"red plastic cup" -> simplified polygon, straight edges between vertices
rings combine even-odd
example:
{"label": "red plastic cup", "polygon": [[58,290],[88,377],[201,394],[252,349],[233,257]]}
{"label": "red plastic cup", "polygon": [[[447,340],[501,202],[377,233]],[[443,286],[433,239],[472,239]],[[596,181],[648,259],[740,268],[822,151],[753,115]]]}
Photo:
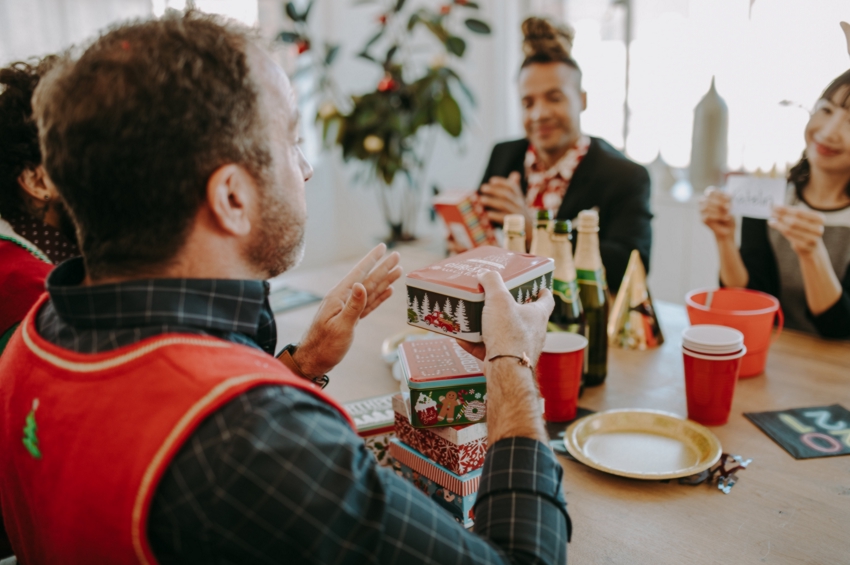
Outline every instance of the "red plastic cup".
{"label": "red plastic cup", "polygon": [[720,326],[703,325],[688,327],[683,334],[683,354],[688,418],[704,425],[713,426],[723,425],[728,422],[735,388],[739,376],[742,360],[748,350],[743,344],[743,335],[737,330]]}
{"label": "red plastic cup", "polygon": [[585,337],[577,334],[564,332],[547,333],[545,344],[537,365],[537,376],[540,393],[544,400],[544,419],[553,422],[563,422],[575,419],[577,411],[577,403],[584,361],[584,354],[588,341]]}

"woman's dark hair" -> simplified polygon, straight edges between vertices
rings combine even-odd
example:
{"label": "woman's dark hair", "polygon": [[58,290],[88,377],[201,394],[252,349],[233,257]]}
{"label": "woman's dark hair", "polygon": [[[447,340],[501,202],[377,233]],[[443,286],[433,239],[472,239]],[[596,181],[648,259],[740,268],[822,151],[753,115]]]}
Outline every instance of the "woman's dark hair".
{"label": "woman's dark hair", "polygon": [[37,127],[32,115],[31,99],[38,82],[55,62],[57,57],[49,56],[39,61],[29,63],[23,62],[16,62],[0,70],[0,190],[0,217],[6,218],[26,212],[18,179],[23,171],[39,166],[42,162]]}
{"label": "woman's dark hair", "polygon": [[558,62],[563,63],[580,72],[577,62],[572,58],[571,53],[574,37],[574,30],[566,25],[557,25],[544,18],[529,17],[522,23],[524,60],[520,69],[536,63],[549,63]]}
{"label": "woman's dark hair", "polygon": [[[818,100],[828,100],[850,110],[850,70],[848,70],[836,78],[829,84]],[[790,169],[787,177],[789,182],[793,183],[797,197],[803,201],[803,191],[810,179],[810,164],[807,158],[804,150],[800,161]],[[845,188],[846,195],[850,196],[850,182]],[[840,92],[842,100],[834,99]]]}

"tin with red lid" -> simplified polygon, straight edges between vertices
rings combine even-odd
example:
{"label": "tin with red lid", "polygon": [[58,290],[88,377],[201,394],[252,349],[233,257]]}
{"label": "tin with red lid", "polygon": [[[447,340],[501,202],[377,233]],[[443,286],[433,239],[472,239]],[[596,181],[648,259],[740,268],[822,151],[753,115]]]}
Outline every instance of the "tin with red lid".
{"label": "tin with red lid", "polygon": [[408,324],[471,342],[481,342],[481,317],[483,308],[484,292],[478,281],[478,276],[488,271],[498,272],[515,300],[521,304],[537,300],[538,291],[543,287],[551,289],[554,261],[550,258],[516,253],[500,248],[489,246],[482,246],[438,262],[428,267],[411,272],[406,278]]}

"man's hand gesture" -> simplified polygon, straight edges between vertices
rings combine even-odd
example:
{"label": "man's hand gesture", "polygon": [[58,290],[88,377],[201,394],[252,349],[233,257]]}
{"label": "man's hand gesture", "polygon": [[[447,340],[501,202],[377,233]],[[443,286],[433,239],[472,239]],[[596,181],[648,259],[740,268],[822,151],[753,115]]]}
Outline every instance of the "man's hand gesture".
{"label": "man's hand gesture", "polygon": [[304,374],[309,377],[316,377],[327,373],[341,361],[351,346],[356,325],[359,320],[366,316],[392,295],[393,289],[390,285],[402,275],[402,269],[399,265],[399,255],[396,251],[385,256],[386,246],[382,243],[365,256],[351,271],[347,276],[328,293],[322,302],[312,324],[308,329],[293,357]]}

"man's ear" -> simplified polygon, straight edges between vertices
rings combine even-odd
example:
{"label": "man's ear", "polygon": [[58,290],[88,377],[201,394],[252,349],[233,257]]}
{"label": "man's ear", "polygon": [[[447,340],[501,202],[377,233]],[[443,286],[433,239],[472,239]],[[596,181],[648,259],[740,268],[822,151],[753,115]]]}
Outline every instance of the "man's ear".
{"label": "man's ear", "polygon": [[57,195],[55,189],[47,177],[46,171],[42,165],[38,165],[37,167],[24,169],[18,177],[17,181],[19,185],[31,198],[41,201],[49,201]]}
{"label": "man's ear", "polygon": [[586,110],[587,106],[587,92],[582,90],[581,93],[582,107],[581,109],[582,111]]}
{"label": "man's ear", "polygon": [[221,167],[212,173],[207,183],[207,204],[217,226],[222,230],[233,236],[243,236],[248,234],[251,229],[250,211],[253,206],[257,188],[251,175],[240,166],[233,164],[229,164]]}

